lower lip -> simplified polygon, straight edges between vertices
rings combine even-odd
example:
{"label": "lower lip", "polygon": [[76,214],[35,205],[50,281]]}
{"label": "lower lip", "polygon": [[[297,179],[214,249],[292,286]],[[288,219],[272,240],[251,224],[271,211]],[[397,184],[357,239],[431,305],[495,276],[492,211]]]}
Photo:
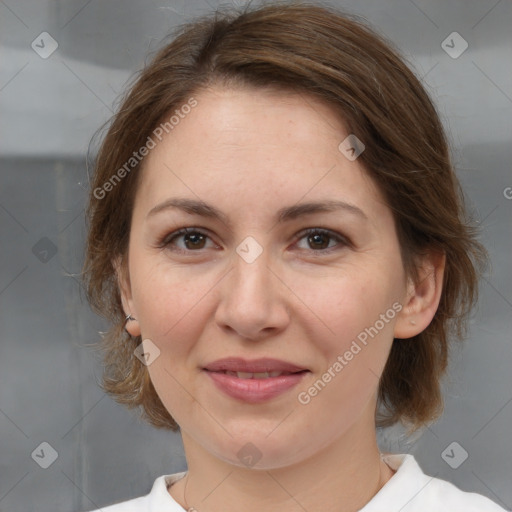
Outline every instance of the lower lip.
{"label": "lower lip", "polygon": [[206,371],[205,372],[213,381],[218,388],[230,397],[251,403],[258,403],[267,401],[296,386],[302,379],[307,372],[303,372],[261,379],[243,379],[236,376],[230,375],[220,372]]}

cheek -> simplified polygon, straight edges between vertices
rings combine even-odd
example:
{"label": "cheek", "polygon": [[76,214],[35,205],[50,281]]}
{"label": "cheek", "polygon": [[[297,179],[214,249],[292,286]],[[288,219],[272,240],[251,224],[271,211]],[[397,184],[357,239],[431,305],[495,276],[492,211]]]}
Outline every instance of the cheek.
{"label": "cheek", "polygon": [[[188,337],[200,326],[199,317],[203,312],[202,300],[216,283],[214,277],[205,273],[201,275],[196,271],[173,265],[166,261],[164,255],[151,258],[141,255],[138,262],[134,257],[135,278],[132,287],[137,310],[141,319],[141,327],[143,336],[159,341],[165,350],[167,344],[174,339],[183,340],[185,333]],[[151,259],[159,261],[152,263]]]}
{"label": "cheek", "polygon": [[309,312],[310,323],[305,322],[305,328],[309,329],[308,338],[314,342],[316,351],[322,353],[314,373],[299,391],[303,393],[298,400],[313,416],[317,414],[337,424],[358,416],[365,405],[376,393],[379,381],[391,348],[396,311],[393,307],[395,294],[395,290],[391,279],[385,279],[380,272],[369,272],[369,265],[364,269],[355,269],[323,290],[309,286],[303,289],[311,309],[317,314],[317,318]]}
{"label": "cheek", "polygon": [[139,261],[133,257],[134,277],[132,281],[133,296],[140,319],[142,339],[150,339],[158,348],[160,355],[148,368],[151,379],[161,399],[168,408],[172,405],[188,399],[183,387],[190,388],[189,383],[195,375],[198,361],[192,357],[198,340],[202,339],[204,329],[213,314],[211,307],[211,292],[218,280],[218,276],[205,273],[201,275],[170,265],[167,261],[151,264],[142,256]]}
{"label": "cheek", "polygon": [[[354,340],[359,340],[364,346],[364,342],[373,338],[384,339],[392,338],[392,333],[395,313],[392,308],[394,293],[392,283],[377,272],[373,277],[367,268],[355,268],[350,272],[339,278],[326,280],[325,285],[319,282],[303,281],[301,286],[297,283],[294,289],[307,307],[302,322],[303,329],[308,332],[308,338],[314,341],[317,349],[323,354],[325,360],[332,362],[339,355],[348,350]],[[380,319],[384,314],[384,322]]]}
{"label": "cheek", "polygon": [[331,293],[329,298],[319,297],[316,303],[323,314],[322,319],[329,328],[316,320],[316,336],[314,331],[309,333],[310,339],[315,341],[315,348],[322,353],[321,361],[315,369],[315,372],[299,391],[298,401],[311,418],[322,418],[322,424],[335,425],[331,433],[349,426],[362,413],[369,401],[375,398],[381,375],[387,360],[393,339],[393,330],[396,314],[391,297],[386,288],[373,287],[373,292],[369,293],[365,286],[350,286],[346,285],[339,294]]}

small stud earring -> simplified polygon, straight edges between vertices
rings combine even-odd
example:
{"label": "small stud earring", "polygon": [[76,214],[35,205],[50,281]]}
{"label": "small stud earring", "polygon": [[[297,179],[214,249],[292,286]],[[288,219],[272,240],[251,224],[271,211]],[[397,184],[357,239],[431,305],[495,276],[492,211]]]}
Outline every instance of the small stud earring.
{"label": "small stud earring", "polygon": [[[130,315],[127,315],[125,319],[125,324],[129,321],[134,321],[137,320]],[[126,325],[124,328],[125,332],[131,336],[132,336],[130,332],[126,329]]]}
{"label": "small stud earring", "polygon": [[410,324],[415,325],[416,325],[416,321],[412,319],[410,320]]}

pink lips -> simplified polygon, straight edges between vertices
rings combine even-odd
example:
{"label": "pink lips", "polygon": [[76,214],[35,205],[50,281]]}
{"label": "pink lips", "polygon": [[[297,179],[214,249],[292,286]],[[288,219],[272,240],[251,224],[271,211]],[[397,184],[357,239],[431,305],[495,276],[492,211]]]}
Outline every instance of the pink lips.
{"label": "pink lips", "polygon": [[295,386],[309,370],[291,363],[275,359],[264,358],[250,361],[240,358],[225,358],[206,365],[204,371],[219,389],[229,396],[250,403],[257,403],[269,400]]}

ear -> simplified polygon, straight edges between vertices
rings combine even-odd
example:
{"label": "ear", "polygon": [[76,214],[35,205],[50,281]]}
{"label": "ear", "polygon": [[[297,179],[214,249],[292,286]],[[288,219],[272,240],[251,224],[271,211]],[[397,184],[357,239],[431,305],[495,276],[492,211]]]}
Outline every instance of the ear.
{"label": "ear", "polygon": [[427,255],[423,256],[418,269],[418,281],[414,282],[410,277],[408,281],[406,297],[403,304],[403,308],[398,315],[394,328],[394,337],[404,339],[410,338],[420,333],[426,329],[431,322],[438,308],[442,291],[446,259],[445,252],[431,251]]}
{"label": "ear", "polygon": [[122,256],[118,256],[112,260],[112,264],[115,270],[125,316],[130,315],[137,320],[128,320],[125,325],[126,330],[134,337],[141,335],[140,324],[139,326],[138,315],[132,298],[131,287],[127,262],[124,262]]}

